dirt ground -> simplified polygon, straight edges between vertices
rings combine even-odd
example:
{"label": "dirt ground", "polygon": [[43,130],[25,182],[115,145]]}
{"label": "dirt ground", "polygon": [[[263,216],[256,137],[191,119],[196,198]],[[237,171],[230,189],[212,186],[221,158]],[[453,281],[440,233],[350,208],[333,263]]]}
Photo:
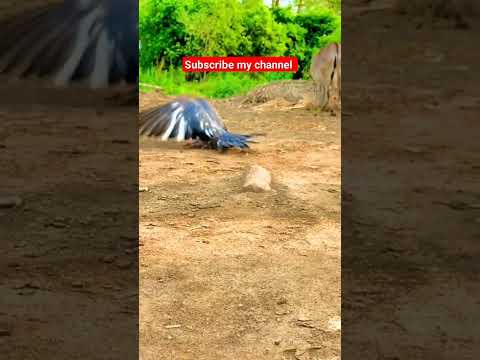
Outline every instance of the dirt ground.
{"label": "dirt ground", "polygon": [[[140,142],[140,210],[140,351],[142,360],[165,359],[336,359],[340,357],[340,115],[302,109],[256,109],[251,105],[240,107],[241,99],[213,102],[231,131],[242,133],[268,133],[248,152],[233,151],[223,154],[208,150],[187,148],[182,144],[145,139]],[[246,170],[255,163],[272,171],[273,191],[269,193],[251,193],[242,191],[242,181]],[[165,98],[155,92],[140,96],[141,110],[165,102]]]}
{"label": "dirt ground", "polygon": [[[111,92],[100,93],[77,88],[55,89],[35,81],[11,81],[10,77],[0,76],[0,83],[0,358],[8,360],[19,359],[31,360],[52,359],[66,360],[105,359],[136,359],[138,344],[137,320],[138,308],[138,245],[138,213],[137,124],[132,121],[137,118],[138,109],[114,106],[104,100]],[[22,2],[7,0],[0,3],[0,21],[4,21],[28,8],[62,0],[31,0]],[[16,196],[20,202],[15,206],[7,206],[5,198]],[[2,30],[2,40],[15,35]]]}
{"label": "dirt ground", "polygon": [[[148,191],[140,192],[140,322],[142,359],[295,359],[332,359],[340,357],[340,116],[301,109],[256,111],[252,108],[239,108],[237,100],[214,103],[233,131],[268,133],[249,153],[233,152],[222,154],[213,151],[188,149],[176,143],[141,142],[140,155],[140,187],[148,187]],[[135,358],[138,343],[136,321],[138,285],[137,271],[136,210],[131,203],[138,203],[138,175],[130,169],[136,158],[136,108],[107,106],[99,95],[88,92],[47,89],[27,82],[10,83],[5,80],[0,83],[1,104],[0,155],[2,174],[0,197],[17,195],[23,204],[0,209],[0,226],[2,230],[0,273],[0,351],[5,359],[106,359]],[[273,192],[265,194],[244,193],[241,189],[242,174],[252,164],[261,164],[273,173]],[[142,106],[163,101],[151,94],[142,97]]]}
{"label": "dirt ground", "polygon": [[2,359],[24,359],[29,360],[52,359],[133,359],[137,357],[138,272],[137,213],[138,194],[137,147],[137,109],[105,105],[104,97],[89,91],[48,89],[29,82],[11,83],[1,77],[0,86],[0,164],[1,170],[0,201],[10,196],[17,196],[22,202],[14,207],[0,205],[0,354]]}
{"label": "dirt ground", "polygon": [[478,321],[479,263],[479,222],[480,144],[478,140],[478,116],[480,108],[480,97],[478,93],[480,50],[471,43],[478,26],[478,21],[469,20],[470,29],[456,28],[455,19],[429,19],[397,16],[380,1],[365,2],[345,0],[347,9],[359,4],[358,12],[343,12],[344,37],[342,119],[342,188],[344,192],[342,211],[342,348],[342,357],[352,359],[476,359],[480,343]]}

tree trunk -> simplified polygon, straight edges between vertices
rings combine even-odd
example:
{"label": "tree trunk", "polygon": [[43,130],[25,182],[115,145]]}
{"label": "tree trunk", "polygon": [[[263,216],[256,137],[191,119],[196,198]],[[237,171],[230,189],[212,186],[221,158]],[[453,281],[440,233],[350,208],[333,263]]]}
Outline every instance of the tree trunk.
{"label": "tree trunk", "polygon": [[298,13],[302,12],[305,7],[305,1],[303,0],[297,0],[297,11]]}
{"label": "tree trunk", "polygon": [[340,102],[341,92],[341,44],[333,43],[323,49],[311,59],[310,74],[315,85],[315,93],[316,105],[322,109],[329,106],[333,96],[337,97],[337,102]]}

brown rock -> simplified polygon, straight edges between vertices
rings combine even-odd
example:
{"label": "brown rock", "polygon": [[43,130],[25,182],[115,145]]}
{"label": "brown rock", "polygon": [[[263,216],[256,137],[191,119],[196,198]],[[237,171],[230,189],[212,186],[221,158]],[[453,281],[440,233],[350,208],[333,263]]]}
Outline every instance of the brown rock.
{"label": "brown rock", "polygon": [[116,262],[116,266],[120,269],[124,270],[129,268],[131,267],[133,263],[131,261],[124,259],[118,259]]}
{"label": "brown rock", "polygon": [[22,199],[17,196],[0,196],[0,208],[11,208],[19,206],[22,204]]}
{"label": "brown rock", "polygon": [[262,167],[257,165],[254,165],[248,170],[243,187],[244,190],[256,192],[266,192],[271,191],[271,175],[269,171]]}

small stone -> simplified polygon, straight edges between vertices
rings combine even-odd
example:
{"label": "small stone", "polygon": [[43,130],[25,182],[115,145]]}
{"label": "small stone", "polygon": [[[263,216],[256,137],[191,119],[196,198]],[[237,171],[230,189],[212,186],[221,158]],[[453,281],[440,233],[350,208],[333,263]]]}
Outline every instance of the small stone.
{"label": "small stone", "polygon": [[139,187],[139,192],[148,192],[149,190],[149,188],[147,187]]}
{"label": "small stone", "polygon": [[9,329],[5,327],[0,327],[0,336],[11,336],[12,332],[11,329]]}
{"label": "small stone", "polygon": [[23,283],[18,283],[13,286],[13,289],[17,290],[27,288],[29,283],[27,282],[21,282]]}
{"label": "small stone", "polygon": [[283,298],[278,299],[277,303],[278,305],[282,305],[287,304],[287,299],[282,297]]}
{"label": "small stone", "polygon": [[279,344],[280,346],[281,340],[275,340],[274,343],[274,345],[278,346]]}
{"label": "small stone", "polygon": [[115,260],[115,256],[113,255],[108,255],[104,256],[101,260],[102,262],[107,263],[111,263]]}
{"label": "small stone", "polygon": [[297,320],[303,322],[307,322],[312,320],[309,317],[302,315],[300,316],[299,316]]}
{"label": "small stone", "polygon": [[408,146],[404,148],[406,149],[405,150],[412,153],[419,154],[423,153],[426,151],[420,147],[416,146]]}
{"label": "small stone", "polygon": [[165,328],[168,329],[172,329],[179,328],[182,326],[179,324],[176,324],[172,325],[166,325]]}
{"label": "small stone", "polygon": [[300,321],[300,319],[297,323],[298,326],[308,328],[314,328],[315,326],[309,321]]}
{"label": "small stone", "polygon": [[117,144],[130,144],[130,141],[126,139],[114,139],[113,138],[112,143]]}
{"label": "small stone", "polygon": [[84,283],[80,281],[73,281],[75,282],[71,282],[73,283],[71,284],[73,288],[82,288],[84,287]]}
{"label": "small stone", "polygon": [[0,208],[11,208],[20,206],[22,203],[22,199],[17,196],[0,196]]}
{"label": "small stone", "polygon": [[121,259],[116,262],[116,266],[120,269],[122,269],[122,270],[130,268],[132,266],[132,262],[128,260],[122,259]]}
{"label": "small stone", "polygon": [[35,289],[37,290],[42,288],[40,284],[36,281],[34,280],[29,282],[28,282],[25,287],[31,289]]}
{"label": "small stone", "polygon": [[35,290],[33,289],[22,289],[16,293],[21,296],[26,296],[35,294]]}
{"label": "small stone", "polygon": [[256,192],[266,192],[271,191],[271,180],[272,180],[270,172],[264,168],[257,165],[253,165],[248,171],[246,175],[245,180],[243,187],[244,190]]}
{"label": "small stone", "polygon": [[46,225],[54,228],[60,229],[68,227],[68,223],[67,225],[63,220],[57,219],[59,220],[54,220]]}

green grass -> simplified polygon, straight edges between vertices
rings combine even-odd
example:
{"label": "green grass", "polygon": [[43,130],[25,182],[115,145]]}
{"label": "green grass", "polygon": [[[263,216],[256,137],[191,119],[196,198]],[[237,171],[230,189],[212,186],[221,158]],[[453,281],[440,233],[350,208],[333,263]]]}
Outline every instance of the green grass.
{"label": "green grass", "polygon": [[[143,83],[160,87],[165,94],[170,95],[184,95],[199,96],[214,99],[219,99],[234,96],[244,95],[255,88],[273,81],[291,79],[292,75],[289,73],[213,73],[208,74],[207,78],[201,81],[186,81],[184,73],[180,70],[161,71],[155,68],[144,69],[140,68],[140,82]],[[140,86],[140,90],[146,92],[151,91],[154,89]]]}

